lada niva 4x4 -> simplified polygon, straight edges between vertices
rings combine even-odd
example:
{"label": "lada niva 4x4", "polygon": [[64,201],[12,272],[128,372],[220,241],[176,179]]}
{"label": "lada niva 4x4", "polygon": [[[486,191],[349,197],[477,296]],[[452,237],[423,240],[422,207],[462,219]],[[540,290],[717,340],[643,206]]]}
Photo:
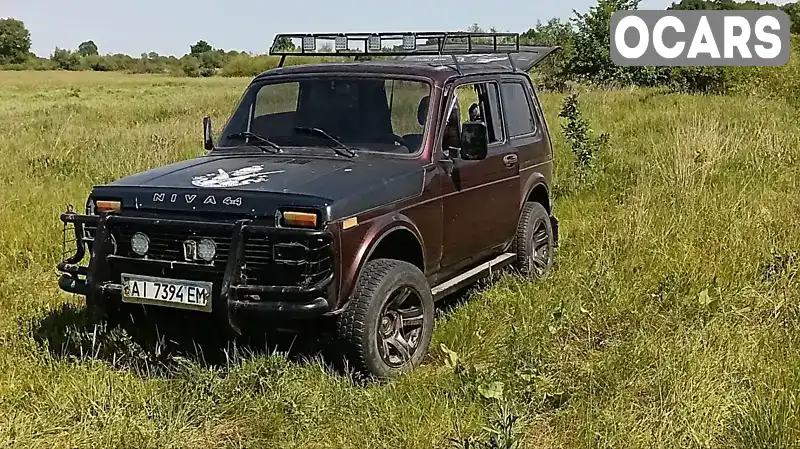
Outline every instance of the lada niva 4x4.
{"label": "lada niva 4x4", "polygon": [[[60,289],[86,296],[87,306],[108,316],[128,307],[182,308],[189,317],[211,316],[234,334],[246,332],[245,322],[278,319],[328,318],[335,323],[336,337],[350,366],[366,374],[389,378],[421,363],[433,335],[435,301],[507,265],[522,275],[538,279],[551,269],[559,232],[550,197],[553,161],[549,131],[527,71],[557,48],[520,46],[518,35],[462,33],[368,34],[277,35],[271,53],[282,54],[281,65],[253,78],[218,137],[212,135],[211,119],[204,118],[205,154],[92,188],[83,214],[70,209],[60,217],[77,241],[60,265]],[[355,61],[283,66],[286,55],[355,56]],[[319,51],[317,41],[333,38],[337,51]],[[346,45],[363,39],[365,50],[347,51]],[[388,50],[382,41],[401,38],[403,43]],[[302,45],[286,51],[290,40],[301,39]],[[498,45],[497,40],[510,37],[512,44]]]}

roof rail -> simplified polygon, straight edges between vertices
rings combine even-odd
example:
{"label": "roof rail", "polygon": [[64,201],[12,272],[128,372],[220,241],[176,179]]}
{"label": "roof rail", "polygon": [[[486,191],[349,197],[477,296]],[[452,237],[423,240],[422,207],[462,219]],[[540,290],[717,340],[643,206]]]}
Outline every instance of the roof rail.
{"label": "roof rail", "polygon": [[[416,55],[443,56],[486,54],[506,54],[520,52],[519,33],[430,32],[385,32],[383,33],[328,33],[306,34],[293,33],[276,35],[270,48],[269,55],[281,55],[280,68],[288,55],[324,57],[354,57],[362,60],[364,56],[397,57]],[[294,39],[300,39],[300,46],[293,43]],[[458,64],[457,58],[453,57],[453,62]]]}

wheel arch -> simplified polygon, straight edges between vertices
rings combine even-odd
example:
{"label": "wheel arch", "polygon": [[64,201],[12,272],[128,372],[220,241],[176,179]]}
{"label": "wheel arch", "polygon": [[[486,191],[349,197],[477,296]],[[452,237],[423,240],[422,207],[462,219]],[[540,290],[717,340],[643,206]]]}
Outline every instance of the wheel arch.
{"label": "wheel arch", "polygon": [[390,258],[408,262],[415,266],[425,273],[425,260],[424,247],[421,241],[421,237],[409,227],[404,225],[398,225],[391,228],[381,234],[373,243],[367,253],[364,263],[377,258]]}
{"label": "wheel arch", "polygon": [[542,204],[548,214],[552,214],[552,208],[550,191],[545,178],[541,173],[536,173],[527,180],[524,192],[523,201],[520,205],[520,213],[525,203],[533,201]]}
{"label": "wheel arch", "polygon": [[343,280],[339,294],[337,308],[343,307],[349,300],[358,279],[366,263],[371,260],[383,257],[406,261],[419,268],[422,273],[426,273],[426,262],[424,240],[419,230],[413,222],[406,216],[398,213],[374,222],[367,232],[364,240],[356,254],[353,265],[347,272]]}
{"label": "wheel arch", "polygon": [[556,248],[559,244],[559,224],[554,214],[550,189],[543,174],[537,172],[529,178],[526,184],[524,199],[520,204],[518,228],[522,219],[522,212],[526,204],[530,202],[535,202],[541,204],[550,217],[551,225],[553,229],[555,244]]}

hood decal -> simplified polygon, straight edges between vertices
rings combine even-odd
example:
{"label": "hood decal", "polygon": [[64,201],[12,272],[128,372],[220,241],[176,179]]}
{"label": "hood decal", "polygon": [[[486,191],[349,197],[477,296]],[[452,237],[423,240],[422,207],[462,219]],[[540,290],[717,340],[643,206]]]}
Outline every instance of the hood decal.
{"label": "hood decal", "polygon": [[285,170],[264,171],[264,165],[253,165],[244,167],[231,171],[230,173],[221,168],[217,168],[217,173],[209,173],[205,175],[193,177],[191,182],[193,186],[211,188],[237,187],[267,181],[270,174],[276,174],[285,172]]}

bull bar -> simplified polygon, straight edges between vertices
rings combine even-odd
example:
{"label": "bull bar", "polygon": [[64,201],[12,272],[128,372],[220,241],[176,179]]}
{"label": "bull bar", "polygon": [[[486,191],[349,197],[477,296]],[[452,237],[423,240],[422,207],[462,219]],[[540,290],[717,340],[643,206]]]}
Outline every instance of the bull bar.
{"label": "bull bar", "polygon": [[[190,227],[199,231],[226,231],[231,233],[231,241],[218,298],[212,298],[214,311],[231,330],[241,332],[235,316],[243,313],[274,314],[289,317],[302,317],[330,314],[331,308],[326,292],[335,279],[335,263],[326,277],[309,286],[249,285],[244,283],[242,274],[245,262],[245,241],[248,236],[266,236],[331,237],[331,231],[284,228],[255,224],[252,219],[241,219],[232,223],[125,216],[105,212],[98,215],[83,215],[68,211],[61,214],[60,219],[66,225],[71,222],[74,227],[76,250],[74,255],[61,261],[56,267],[61,273],[58,285],[64,291],[85,296],[88,302],[99,302],[111,297],[121,298],[123,287],[121,282],[115,282],[108,273],[108,259],[133,260],[130,258],[109,253],[110,234],[109,225],[124,224],[142,224],[156,228],[175,228]],[[84,238],[84,225],[96,225],[91,257],[88,266],[79,265],[86,255],[86,242]],[[295,300],[255,300],[245,298],[249,296],[269,293],[306,296],[314,299],[301,301]],[[149,264],[180,265],[186,262],[148,260]]]}

